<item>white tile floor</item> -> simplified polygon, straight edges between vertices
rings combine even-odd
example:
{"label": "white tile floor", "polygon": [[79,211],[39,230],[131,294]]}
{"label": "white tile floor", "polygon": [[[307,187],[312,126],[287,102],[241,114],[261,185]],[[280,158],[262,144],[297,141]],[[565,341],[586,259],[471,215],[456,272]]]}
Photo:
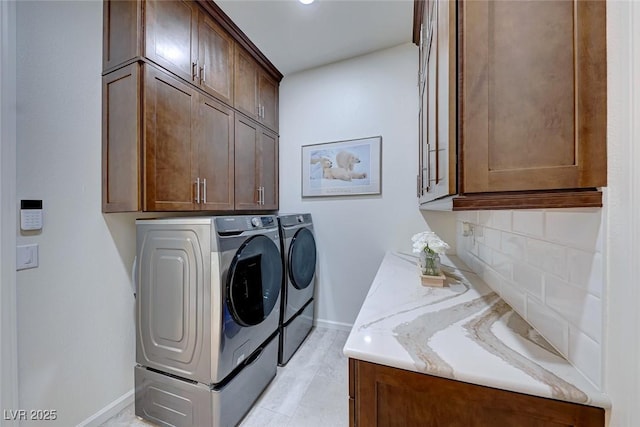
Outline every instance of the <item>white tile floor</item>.
{"label": "white tile floor", "polygon": [[[348,359],[341,353],[349,332],[323,328],[314,328],[303,344],[285,367],[279,367],[275,378],[239,425],[243,427],[337,427],[348,426]],[[147,427],[153,424],[137,418],[134,414],[134,407],[131,405],[105,423],[100,427]]]}

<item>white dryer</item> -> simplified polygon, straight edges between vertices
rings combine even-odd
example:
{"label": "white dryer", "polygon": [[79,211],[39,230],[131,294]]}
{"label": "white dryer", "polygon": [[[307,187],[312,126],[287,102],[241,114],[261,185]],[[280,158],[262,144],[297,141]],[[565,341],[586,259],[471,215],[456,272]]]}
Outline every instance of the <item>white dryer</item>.
{"label": "white dryer", "polygon": [[314,315],[314,299],[316,272],[317,253],[311,214],[303,214],[278,215],[284,271],[281,301],[280,338],[278,362],[281,366],[285,365],[300,346],[313,327]]}
{"label": "white dryer", "polygon": [[136,318],[137,322],[135,383],[136,415],[160,424],[184,427],[219,426],[234,426],[240,421],[276,374],[282,269],[278,228],[275,216],[231,216],[221,217],[173,218],[137,221],[137,273],[138,289]]}

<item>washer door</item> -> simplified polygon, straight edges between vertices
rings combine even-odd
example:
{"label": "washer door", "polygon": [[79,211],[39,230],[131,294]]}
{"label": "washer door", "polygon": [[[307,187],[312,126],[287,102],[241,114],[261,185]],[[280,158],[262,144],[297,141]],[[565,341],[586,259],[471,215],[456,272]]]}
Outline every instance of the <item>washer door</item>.
{"label": "washer door", "polygon": [[282,278],[282,266],[279,249],[269,238],[263,235],[257,235],[245,241],[236,253],[230,266],[227,283],[227,302],[233,319],[242,326],[252,326],[261,323],[273,310],[278,300]]}
{"label": "washer door", "polygon": [[307,228],[302,228],[297,231],[292,239],[289,249],[288,257],[289,275],[290,280],[294,287],[298,289],[305,289],[311,284],[315,273],[316,265],[316,248],[314,236]]}

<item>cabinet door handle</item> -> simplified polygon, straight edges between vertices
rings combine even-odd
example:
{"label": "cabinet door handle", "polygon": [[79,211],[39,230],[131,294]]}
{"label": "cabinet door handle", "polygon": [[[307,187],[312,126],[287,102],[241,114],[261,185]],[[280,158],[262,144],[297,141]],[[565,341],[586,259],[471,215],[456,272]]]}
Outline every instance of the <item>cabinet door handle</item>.
{"label": "cabinet door handle", "polygon": [[203,196],[202,194],[203,203],[206,204],[207,202],[207,182],[206,178],[203,178],[202,183],[203,181]]}
{"label": "cabinet door handle", "polygon": [[192,80],[196,80],[197,76],[197,62],[192,62]]}
{"label": "cabinet door handle", "polygon": [[205,64],[201,67],[200,68],[200,84],[201,84],[205,83],[206,79],[206,64]]}
{"label": "cabinet door handle", "polygon": [[196,198],[195,202],[199,204],[200,202],[200,179],[199,176],[196,180]]}
{"label": "cabinet door handle", "polygon": [[[430,181],[431,183],[430,176],[430,167],[423,167],[422,170],[422,190],[429,192],[430,190]],[[424,186],[424,182],[425,172],[426,170],[426,186]]]}
{"label": "cabinet door handle", "polygon": [[258,187],[258,193],[259,197],[258,201],[258,205],[264,205],[264,187]]}

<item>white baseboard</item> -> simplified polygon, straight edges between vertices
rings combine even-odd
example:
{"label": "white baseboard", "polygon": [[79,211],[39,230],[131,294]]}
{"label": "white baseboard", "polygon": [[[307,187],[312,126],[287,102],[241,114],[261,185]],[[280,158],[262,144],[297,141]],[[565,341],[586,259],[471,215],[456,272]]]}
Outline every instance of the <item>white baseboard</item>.
{"label": "white baseboard", "polygon": [[350,332],[354,324],[351,324],[340,322],[326,320],[320,319],[315,319],[314,326],[321,327],[329,329],[341,330]]}
{"label": "white baseboard", "polygon": [[134,402],[134,389],[132,389],[106,406],[96,413],[77,425],[77,427],[97,427],[116,415],[125,408]]}

